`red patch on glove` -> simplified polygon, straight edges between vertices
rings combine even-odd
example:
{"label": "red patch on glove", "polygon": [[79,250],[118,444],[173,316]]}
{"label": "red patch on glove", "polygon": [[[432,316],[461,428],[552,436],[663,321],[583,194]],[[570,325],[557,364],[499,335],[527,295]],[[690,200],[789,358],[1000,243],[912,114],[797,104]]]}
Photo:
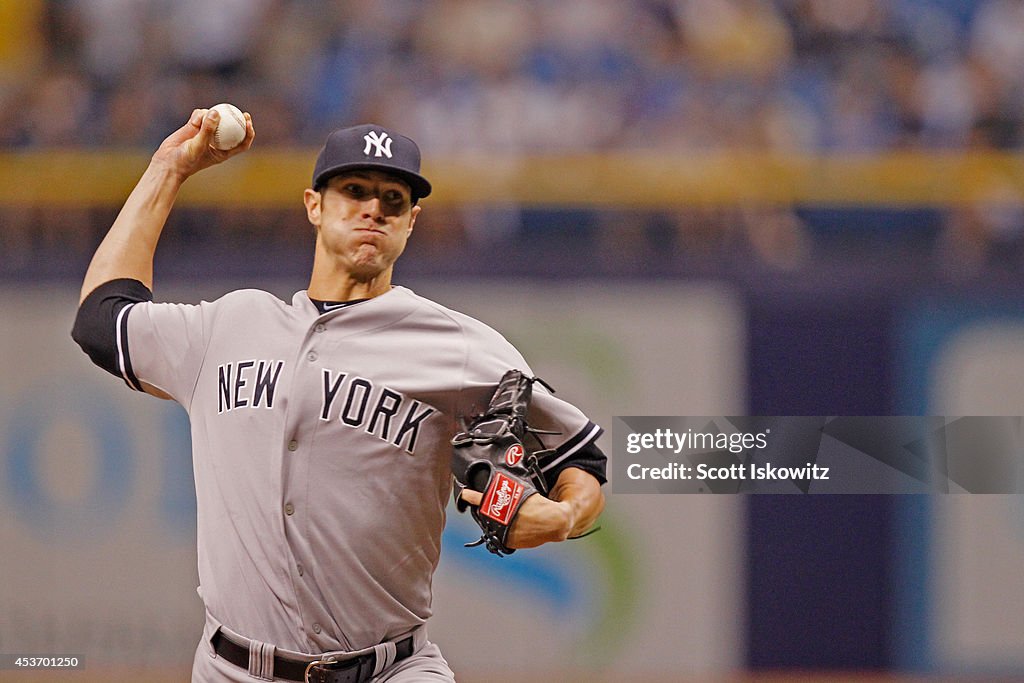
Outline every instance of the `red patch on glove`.
{"label": "red patch on glove", "polygon": [[524,486],[520,483],[499,472],[496,472],[479,508],[480,513],[506,526],[510,523],[513,512],[516,508],[524,490]]}

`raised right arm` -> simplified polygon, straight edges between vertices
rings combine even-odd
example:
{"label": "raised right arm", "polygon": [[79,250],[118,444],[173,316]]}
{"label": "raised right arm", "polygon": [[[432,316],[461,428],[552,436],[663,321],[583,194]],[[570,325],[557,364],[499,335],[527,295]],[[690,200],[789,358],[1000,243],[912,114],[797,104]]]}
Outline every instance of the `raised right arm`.
{"label": "raised right arm", "polygon": [[247,150],[252,144],[254,133],[250,116],[246,114],[246,138],[236,147],[227,151],[218,150],[210,144],[219,121],[217,113],[211,110],[196,109],[186,124],[166,138],[154,154],[149,165],[130,195],[92,258],[82,284],[78,311],[71,336],[97,365],[123,379],[131,387],[166,399],[168,394],[137,379],[133,373],[127,343],[127,314],[133,304],[152,300],[153,260],[157,244],[179,190],[186,179],[197,172]]}
{"label": "raised right arm", "polygon": [[117,279],[137,280],[151,290],[153,285],[153,259],[158,241],[181,185],[191,175],[248,149],[252,144],[254,133],[250,116],[246,114],[247,137],[236,148],[226,151],[218,150],[210,144],[219,121],[217,113],[212,110],[196,109],[186,124],[166,138],[154,154],[149,165],[122,208],[112,226],[96,251],[86,273],[80,294],[80,304],[99,285]]}

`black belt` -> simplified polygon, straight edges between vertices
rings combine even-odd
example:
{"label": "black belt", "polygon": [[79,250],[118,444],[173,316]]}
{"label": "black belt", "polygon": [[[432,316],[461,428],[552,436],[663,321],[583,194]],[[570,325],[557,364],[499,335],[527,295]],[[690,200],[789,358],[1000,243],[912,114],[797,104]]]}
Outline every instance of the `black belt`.
{"label": "black belt", "polygon": [[[309,667],[310,662],[274,656],[274,678],[296,681],[306,681],[306,673],[309,668],[309,682],[318,683],[364,683],[373,677],[376,664],[376,653],[370,652],[360,656],[338,661],[325,661]],[[239,667],[248,670],[249,666],[249,647],[235,643],[218,630],[211,641],[217,655]],[[412,634],[402,640],[395,643],[396,647],[395,663],[411,655],[414,648]]]}

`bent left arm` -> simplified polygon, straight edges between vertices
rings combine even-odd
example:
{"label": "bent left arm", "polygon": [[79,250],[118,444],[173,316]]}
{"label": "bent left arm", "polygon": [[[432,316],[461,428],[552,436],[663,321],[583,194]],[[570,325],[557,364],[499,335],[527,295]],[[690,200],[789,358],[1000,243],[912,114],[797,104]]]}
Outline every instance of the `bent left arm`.
{"label": "bent left arm", "polygon": [[[548,497],[539,494],[530,496],[523,503],[510,528],[507,543],[510,548],[531,548],[550,542],[559,542],[581,535],[590,529],[604,508],[605,498],[598,479],[584,470],[574,467],[568,467],[560,473],[557,480]],[[462,493],[462,498],[473,505],[479,505],[483,494],[466,488]]]}
{"label": "bent left arm", "polygon": [[561,471],[548,499],[541,495],[530,496],[522,505],[509,532],[508,542],[509,548],[531,548],[550,542],[559,542],[581,535],[590,529],[604,508],[605,499],[599,481],[591,474],[574,466]]}

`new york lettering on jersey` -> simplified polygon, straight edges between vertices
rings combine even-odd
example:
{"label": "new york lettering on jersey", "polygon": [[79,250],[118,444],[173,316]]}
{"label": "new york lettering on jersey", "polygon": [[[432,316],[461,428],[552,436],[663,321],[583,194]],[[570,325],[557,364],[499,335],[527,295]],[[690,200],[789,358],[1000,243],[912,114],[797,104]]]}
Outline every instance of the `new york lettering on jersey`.
{"label": "new york lettering on jersey", "polygon": [[[403,448],[410,454],[414,453],[420,424],[437,410],[417,400],[407,399],[403,394],[385,386],[377,387],[373,381],[362,377],[349,378],[349,373],[323,368],[323,393],[319,419],[326,422],[336,420],[351,428],[363,428],[366,433]],[[273,408],[277,387],[285,360],[245,360],[220,364],[217,369],[217,415],[241,408]]]}
{"label": "new york lettering on jersey", "polygon": [[285,362],[281,360],[246,360],[218,365],[218,414],[239,408],[249,407],[256,408],[260,407],[273,408],[276,389]]}
{"label": "new york lettering on jersey", "polygon": [[[319,419],[326,422],[336,419],[350,428],[364,428],[365,432],[404,448],[410,454],[414,453],[416,441],[421,423],[436,411],[417,400],[409,400],[399,392],[386,387],[376,387],[372,381],[362,377],[349,378],[349,374],[323,368],[323,398]],[[339,400],[341,393],[345,397]]]}

